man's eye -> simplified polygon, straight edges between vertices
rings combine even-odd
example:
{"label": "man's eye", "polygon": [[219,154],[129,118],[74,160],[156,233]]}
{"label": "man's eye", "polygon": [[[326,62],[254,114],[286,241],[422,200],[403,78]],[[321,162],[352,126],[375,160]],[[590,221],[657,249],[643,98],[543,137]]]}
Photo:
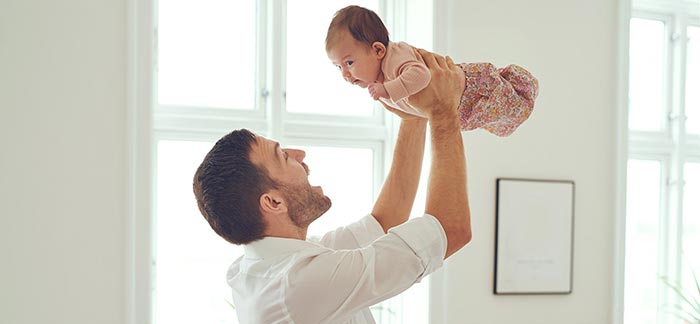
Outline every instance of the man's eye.
{"label": "man's eye", "polygon": [[285,160],[288,160],[288,153],[286,152],[284,152],[284,156]]}

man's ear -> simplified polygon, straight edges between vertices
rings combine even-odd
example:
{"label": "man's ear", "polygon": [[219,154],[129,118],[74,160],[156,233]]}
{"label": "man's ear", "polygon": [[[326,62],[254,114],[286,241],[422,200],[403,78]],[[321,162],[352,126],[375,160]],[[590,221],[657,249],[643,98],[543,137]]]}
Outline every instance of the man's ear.
{"label": "man's ear", "polygon": [[386,54],[386,47],[380,42],[373,42],[371,48],[373,53],[377,58],[378,59],[383,59]]}
{"label": "man's ear", "polygon": [[272,214],[287,213],[287,208],[286,203],[282,195],[276,190],[272,190],[261,195],[259,201],[260,206],[261,210],[264,214]]}

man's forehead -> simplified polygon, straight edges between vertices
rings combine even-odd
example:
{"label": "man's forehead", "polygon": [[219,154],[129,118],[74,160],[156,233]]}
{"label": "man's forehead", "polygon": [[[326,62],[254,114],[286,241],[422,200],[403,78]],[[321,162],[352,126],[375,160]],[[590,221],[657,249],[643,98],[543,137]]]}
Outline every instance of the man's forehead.
{"label": "man's forehead", "polygon": [[272,140],[260,135],[256,135],[256,139],[251,148],[250,155],[251,162],[258,164],[261,164],[270,159],[275,159],[280,143]]}

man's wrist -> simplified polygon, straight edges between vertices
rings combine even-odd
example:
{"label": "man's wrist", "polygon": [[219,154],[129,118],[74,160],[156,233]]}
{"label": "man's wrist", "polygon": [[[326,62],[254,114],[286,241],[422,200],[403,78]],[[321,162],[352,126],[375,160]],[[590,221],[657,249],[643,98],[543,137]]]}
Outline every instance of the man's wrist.
{"label": "man's wrist", "polygon": [[415,115],[410,114],[406,114],[401,116],[400,115],[401,121],[402,123],[410,127],[418,127],[427,125],[429,119]]}
{"label": "man's wrist", "polygon": [[459,120],[458,116],[458,112],[456,108],[452,109],[444,107],[438,108],[431,111],[428,119],[433,123],[451,123],[456,122]]}

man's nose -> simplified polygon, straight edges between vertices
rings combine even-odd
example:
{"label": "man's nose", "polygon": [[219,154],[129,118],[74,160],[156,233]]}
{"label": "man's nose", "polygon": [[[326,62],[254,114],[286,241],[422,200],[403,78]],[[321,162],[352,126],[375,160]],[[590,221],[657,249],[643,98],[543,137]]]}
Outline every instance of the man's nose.
{"label": "man's nose", "polygon": [[305,155],[305,151],[297,149],[288,149],[288,154],[290,154],[293,158],[299,162],[301,162],[304,160],[306,153]]}

